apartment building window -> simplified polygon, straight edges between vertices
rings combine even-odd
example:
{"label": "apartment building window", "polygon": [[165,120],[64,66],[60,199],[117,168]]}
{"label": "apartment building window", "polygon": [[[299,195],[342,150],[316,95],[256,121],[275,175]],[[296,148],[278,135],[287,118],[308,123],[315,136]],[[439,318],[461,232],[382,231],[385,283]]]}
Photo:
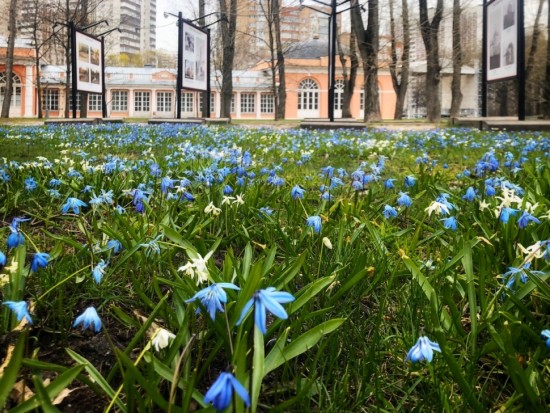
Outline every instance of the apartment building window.
{"label": "apartment building window", "polygon": [[190,92],[185,92],[181,94],[181,111],[184,112],[193,113],[194,99],[194,94]]}
{"label": "apartment building window", "polygon": [[211,92],[210,103],[210,111],[211,115],[215,114],[215,93],[213,92]]}
{"label": "apartment building window", "polygon": [[274,111],[274,95],[270,93],[262,93],[261,96],[260,107],[261,113],[273,113]]}
{"label": "apartment building window", "polygon": [[251,93],[242,93],[241,96],[241,100],[240,105],[241,109],[241,113],[254,113],[255,111],[255,94]]}
{"label": "apartment building window", "polygon": [[57,89],[47,89],[44,91],[43,98],[43,108],[46,110],[52,110],[54,111],[59,110],[59,90]]}
{"label": "apartment building window", "polygon": [[136,91],[138,92],[134,92],[134,111],[137,112],[149,112],[150,110],[150,92],[142,91]]}
{"label": "apartment building window", "polygon": [[102,102],[101,95],[99,94],[94,94],[90,93],[88,96],[88,110],[91,111],[102,111]]}
{"label": "apartment building window", "polygon": [[172,109],[172,93],[170,92],[157,92],[157,111],[160,112],[170,112]]}
{"label": "apartment building window", "polygon": [[230,107],[230,113],[235,113],[235,94],[232,94],[231,98]]}
{"label": "apartment building window", "polygon": [[124,112],[128,110],[128,91],[122,91],[118,90],[120,91],[113,91],[112,94],[111,104],[111,108],[113,112]]}

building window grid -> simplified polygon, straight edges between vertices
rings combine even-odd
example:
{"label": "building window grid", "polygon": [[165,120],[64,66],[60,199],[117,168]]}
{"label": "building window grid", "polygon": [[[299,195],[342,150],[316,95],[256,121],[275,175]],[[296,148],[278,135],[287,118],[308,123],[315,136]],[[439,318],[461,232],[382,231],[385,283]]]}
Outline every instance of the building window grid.
{"label": "building window grid", "polygon": [[112,94],[111,107],[113,112],[124,112],[128,110],[128,91],[122,91],[118,90],[120,91],[113,91]]}
{"label": "building window grid", "polygon": [[182,112],[193,113],[194,109],[194,94],[191,92],[185,92],[181,94],[181,110]]}
{"label": "building window grid", "polygon": [[240,106],[241,108],[241,113],[254,113],[255,111],[255,94],[253,93],[242,93],[241,96]]}
{"label": "building window grid", "polygon": [[[22,92],[21,81],[19,77],[16,73],[12,73],[12,88],[11,103],[11,107],[21,107],[21,98]],[[3,102],[5,94],[5,85],[7,81],[6,76],[6,72],[2,72],[0,75],[0,104]]]}
{"label": "building window grid", "polygon": [[361,111],[364,110],[364,93],[362,90],[360,93],[360,109]]}
{"label": "building window grid", "polygon": [[273,113],[274,111],[274,95],[270,93],[263,93],[262,95],[261,93],[260,103],[260,107],[261,113]]}
{"label": "building window grid", "polygon": [[102,102],[101,95],[99,94],[89,94],[88,97],[88,110],[91,111],[101,111],[102,109]]}
{"label": "building window grid", "polygon": [[43,97],[43,106],[44,110],[59,110],[59,90],[57,89],[46,89],[44,94]]}
{"label": "building window grid", "polygon": [[210,103],[210,111],[211,115],[215,114],[216,109],[215,102],[215,93],[213,92],[211,92]]}
{"label": "building window grid", "polygon": [[342,110],[343,108],[343,99],[344,85],[344,81],[341,79],[337,80],[336,80],[335,84],[334,105],[334,110]]}
{"label": "building window grid", "polygon": [[134,111],[137,112],[149,112],[150,110],[150,92],[146,92],[143,91],[139,92],[134,92]]}
{"label": "building window grid", "polygon": [[310,79],[304,79],[300,84],[300,89],[298,93],[298,110],[318,110],[319,98],[318,90],[318,86],[314,80]]}
{"label": "building window grid", "polygon": [[230,107],[230,113],[235,113],[235,94],[232,94],[231,98]]}
{"label": "building window grid", "polygon": [[[80,110],[81,106],[81,95],[82,94],[78,93],[76,95],[76,109],[79,110]],[[72,92],[69,97],[69,110],[72,111],[73,109],[73,97]]]}
{"label": "building window grid", "polygon": [[172,98],[171,100],[172,94],[169,92],[157,92],[157,111],[160,112],[170,112],[172,109]]}

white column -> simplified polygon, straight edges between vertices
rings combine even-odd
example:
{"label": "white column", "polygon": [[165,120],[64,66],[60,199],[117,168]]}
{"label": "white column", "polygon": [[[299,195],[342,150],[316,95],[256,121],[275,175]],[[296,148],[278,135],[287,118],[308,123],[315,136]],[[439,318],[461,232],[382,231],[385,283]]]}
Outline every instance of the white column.
{"label": "white column", "polygon": [[240,119],[241,117],[241,92],[236,92],[235,97],[235,107],[236,119]]}
{"label": "white column", "polygon": [[132,89],[128,89],[128,117],[133,117],[134,115],[134,106],[135,108],[134,101],[134,90]]}
{"label": "white column", "polygon": [[259,119],[261,118],[261,109],[260,105],[261,99],[261,92],[257,91],[256,94],[255,110],[256,114],[256,118]]}
{"label": "white column", "polygon": [[34,116],[34,92],[33,77],[33,73],[32,66],[25,66],[25,105],[23,109],[22,117],[30,117]]}

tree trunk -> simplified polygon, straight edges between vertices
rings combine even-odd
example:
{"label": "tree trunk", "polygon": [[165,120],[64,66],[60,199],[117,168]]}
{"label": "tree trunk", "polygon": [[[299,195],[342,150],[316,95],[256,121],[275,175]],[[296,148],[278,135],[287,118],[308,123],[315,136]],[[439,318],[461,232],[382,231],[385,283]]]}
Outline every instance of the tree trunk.
{"label": "tree trunk", "polygon": [[281,39],[281,31],[280,16],[281,4],[280,0],[272,0],[272,4],[274,8],[273,19],[275,34],[275,41],[277,53],[277,65],[279,84],[277,91],[277,96],[276,119],[285,119],[286,115],[286,87],[285,60],[283,46]]}
{"label": "tree trunk", "polygon": [[[545,81],[543,91],[543,105],[544,115],[545,119],[550,119],[550,41],[547,41],[546,65],[545,72]],[[547,39],[550,39],[550,0],[548,0],[547,15]]]}
{"label": "tree trunk", "polygon": [[419,0],[420,20],[420,28],[426,51],[427,60],[426,81],[426,94],[427,120],[430,122],[436,122],[440,120],[441,112],[440,85],[440,77],[441,67],[439,63],[439,47],[438,34],[443,12],[443,0],[437,0],[437,3],[433,18],[430,23],[428,12],[427,0]]}
{"label": "tree trunk", "polygon": [[541,17],[544,0],[540,0],[539,3],[535,20],[533,28],[532,41],[530,47],[526,66],[525,75],[526,80],[528,80],[533,68],[538,46],[540,34],[540,27],[539,22]]}
{"label": "tree trunk", "polygon": [[452,39],[453,47],[452,45],[453,59],[453,71],[451,89],[451,104],[450,117],[455,118],[459,117],[461,104],[463,96],[461,90],[461,80],[462,58],[461,31],[461,25],[460,21],[461,17],[461,7],[460,0],[454,0],[453,7]]}
{"label": "tree trunk", "polygon": [[356,38],[355,28],[352,20],[349,42],[350,71],[348,76],[346,63],[347,63],[345,52],[342,47],[339,38],[337,43],[339,56],[342,67],[344,85],[342,101],[342,118],[352,118],[353,116],[351,109],[351,101],[353,96],[356,80],[359,62],[357,57],[356,46],[355,44]]}
{"label": "tree trunk", "polygon": [[[67,42],[65,45],[65,55],[66,71],[65,94],[65,100],[64,117],[69,119],[69,103],[71,95],[71,85],[72,87],[71,78],[71,46],[72,40],[70,30],[67,25]],[[65,5],[65,23],[68,25],[70,21],[70,0],[66,0]]]}
{"label": "tree trunk", "polygon": [[[222,71],[221,102],[221,111],[220,116],[230,118],[231,114],[230,108],[233,90],[232,85],[232,72],[234,60],[235,50],[236,18],[237,20],[237,0],[218,0],[221,14],[227,18],[227,21],[220,21],[220,26],[222,41]],[[235,100],[235,105],[238,103]]]}
{"label": "tree trunk", "polygon": [[403,47],[401,59],[401,68],[399,77],[397,67],[398,63],[396,34],[394,17],[393,13],[394,9],[394,0],[390,0],[390,21],[391,43],[391,56],[390,71],[393,87],[396,94],[396,103],[394,117],[396,119],[402,119],[406,94],[409,80],[410,56],[410,28],[408,6],[407,0],[402,0],[402,11]]}
{"label": "tree trunk", "polygon": [[378,87],[378,61],[379,25],[378,0],[368,0],[368,12],[367,27],[365,30],[358,2],[358,0],[351,0],[351,18],[356,28],[358,45],[363,65],[363,70],[365,79],[364,84],[364,119],[366,122],[377,121],[381,120]]}
{"label": "tree trunk", "polygon": [[8,26],[9,34],[7,47],[6,66],[6,81],[4,98],[0,118],[9,118],[9,115],[12,97],[13,87],[12,76],[13,72],[14,56],[15,40],[17,28],[16,27],[16,22],[17,0],[11,0],[10,5],[8,21]]}

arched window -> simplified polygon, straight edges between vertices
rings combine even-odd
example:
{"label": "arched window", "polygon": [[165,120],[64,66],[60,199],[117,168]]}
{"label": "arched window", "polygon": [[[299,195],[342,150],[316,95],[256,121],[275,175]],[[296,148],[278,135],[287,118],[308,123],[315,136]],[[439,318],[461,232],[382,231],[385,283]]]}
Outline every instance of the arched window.
{"label": "arched window", "polygon": [[319,88],[317,84],[314,80],[310,79],[304,79],[300,84],[298,94],[298,110],[318,110],[319,102]]}
{"label": "arched window", "polygon": [[334,102],[334,110],[342,110],[343,106],[344,79],[339,79],[335,81]]}
{"label": "arched window", "polygon": [[[16,73],[12,73],[12,89],[11,104],[11,108],[17,107],[21,107],[21,100],[22,86],[20,78]],[[6,91],[6,85],[7,77],[6,72],[0,72],[0,102],[3,102]]]}

